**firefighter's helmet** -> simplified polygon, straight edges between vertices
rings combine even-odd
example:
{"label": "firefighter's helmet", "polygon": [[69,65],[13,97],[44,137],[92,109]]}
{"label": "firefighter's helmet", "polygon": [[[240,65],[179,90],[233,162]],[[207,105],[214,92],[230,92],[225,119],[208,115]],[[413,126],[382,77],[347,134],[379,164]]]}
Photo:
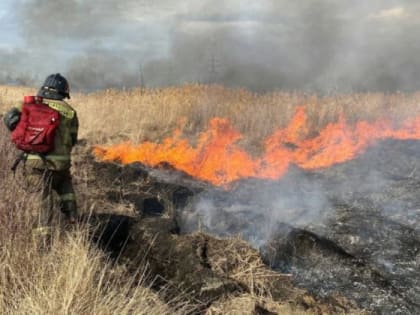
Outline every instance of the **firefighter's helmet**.
{"label": "firefighter's helmet", "polygon": [[38,93],[38,96],[41,96],[45,98],[55,99],[59,99],[61,100],[65,98],[70,98],[70,94],[69,84],[66,78],[59,73],[49,75],[46,79],[44,83]]}

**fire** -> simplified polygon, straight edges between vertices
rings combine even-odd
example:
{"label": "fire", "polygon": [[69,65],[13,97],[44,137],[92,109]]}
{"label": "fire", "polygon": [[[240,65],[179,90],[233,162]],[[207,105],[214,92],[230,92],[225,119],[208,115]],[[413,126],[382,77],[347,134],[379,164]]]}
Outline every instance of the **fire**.
{"label": "fire", "polygon": [[177,169],[183,171],[192,176],[219,186],[226,186],[235,181],[244,178],[279,179],[285,174],[289,166],[293,164],[307,170],[321,169],[353,159],[360,154],[370,145],[379,140],[389,138],[405,140],[414,139],[420,139],[420,116],[405,121],[396,128],[390,120],[382,119],[373,122],[361,121],[351,126],[344,117],[340,117],[337,122],[328,124],[317,135],[310,137],[306,113],[303,107],[299,107],[287,127],[277,130],[264,141],[264,153],[258,157],[253,157],[239,146],[238,142],[244,136],[234,128],[228,119],[220,118],[215,118],[210,121],[208,129],[199,134],[197,143],[193,146],[188,140],[182,137],[181,129],[177,129],[171,137],[167,138],[161,143],[146,142],[136,145],[128,142],[109,147],[99,146],[94,149],[94,155],[105,161],[118,161],[124,164],[139,162],[151,167],[155,167],[162,163],[168,163]]}

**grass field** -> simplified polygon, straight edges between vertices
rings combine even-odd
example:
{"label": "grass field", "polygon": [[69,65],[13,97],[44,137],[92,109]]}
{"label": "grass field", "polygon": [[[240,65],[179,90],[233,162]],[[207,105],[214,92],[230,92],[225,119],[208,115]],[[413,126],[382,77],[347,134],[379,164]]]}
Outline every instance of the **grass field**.
{"label": "grass field", "polygon": [[[408,94],[394,94],[372,93],[319,96],[295,92],[273,92],[258,94],[241,89],[228,89],[221,86],[187,85],[187,86],[159,89],[106,90],[88,94],[73,93],[70,102],[78,112],[81,125],[80,136],[93,144],[108,144],[128,140],[137,143],[147,140],[158,141],[170,135],[177,126],[181,125],[183,133],[187,136],[193,136],[206,127],[211,118],[220,117],[229,119],[235,128],[245,135],[245,140],[250,149],[278,129],[287,125],[295,113],[297,107],[302,106],[308,115],[310,133],[316,133],[329,123],[337,120],[341,114],[351,123],[362,119],[368,121],[383,118],[390,118],[397,123],[420,112],[420,93]],[[0,90],[0,111],[3,112],[21,100],[24,95],[36,93],[37,89],[3,86]]]}
{"label": "grass field", "polygon": [[[129,140],[134,143],[146,141],[158,142],[171,135],[178,125],[183,134],[193,142],[195,135],[206,128],[210,119],[216,117],[226,117],[244,136],[240,144],[249,152],[257,154],[261,149],[261,140],[272,134],[276,129],[286,126],[293,116],[298,106],[303,106],[309,118],[309,134],[315,134],[329,123],[337,120],[341,114],[352,124],[361,119],[369,121],[384,118],[391,119],[397,123],[420,113],[420,94],[384,94],[376,93],[326,96],[322,97],[294,92],[272,92],[258,95],[242,89],[232,90],[217,86],[188,85],[188,86],[160,89],[136,89],[124,91],[109,90],[86,94],[74,93],[70,102],[78,112],[81,127],[79,137],[87,141],[88,146],[114,144]],[[39,244],[32,236],[30,227],[33,213],[37,213],[35,196],[24,191],[8,169],[16,156],[5,128],[1,125],[0,144],[0,171],[1,175],[0,190],[0,308],[0,314],[183,314],[184,309],[162,302],[157,293],[151,291],[140,279],[138,283],[122,282],[126,277],[124,271],[111,264],[103,254],[89,246],[84,230],[54,235],[51,251],[45,252],[39,249]],[[36,89],[4,86],[0,90],[0,112],[4,112],[22,99],[23,95],[36,94]],[[81,201],[82,212],[88,212],[94,204]]]}

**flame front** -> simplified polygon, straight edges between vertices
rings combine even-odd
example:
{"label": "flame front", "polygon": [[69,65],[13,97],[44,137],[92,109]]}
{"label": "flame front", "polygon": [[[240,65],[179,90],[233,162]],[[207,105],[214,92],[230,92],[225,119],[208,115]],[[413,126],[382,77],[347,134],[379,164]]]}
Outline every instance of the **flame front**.
{"label": "flame front", "polygon": [[102,146],[94,148],[94,155],[105,161],[118,161],[124,164],[139,162],[151,167],[155,167],[162,163],[167,163],[179,170],[183,171],[192,176],[219,186],[226,186],[235,181],[245,178],[278,179],[284,175],[290,165],[294,164],[306,170],[311,170],[324,168],[353,159],[362,152],[370,145],[378,140],[390,138],[403,140],[420,139],[420,116],[405,121],[397,127],[393,126],[392,122],[385,119],[372,122],[360,121],[354,125],[348,124],[343,116],[337,122],[328,124],[314,137],[308,137],[308,129],[307,118],[304,108],[298,108],[294,117],[286,127],[277,130],[264,141],[264,153],[259,157],[253,157],[237,144],[244,137],[232,125],[227,119],[221,118],[212,119],[207,130],[199,134],[198,140],[195,147],[182,137],[180,130],[176,130],[173,136],[165,139],[162,143],[145,142],[139,145],[135,145],[128,142],[112,146]]}

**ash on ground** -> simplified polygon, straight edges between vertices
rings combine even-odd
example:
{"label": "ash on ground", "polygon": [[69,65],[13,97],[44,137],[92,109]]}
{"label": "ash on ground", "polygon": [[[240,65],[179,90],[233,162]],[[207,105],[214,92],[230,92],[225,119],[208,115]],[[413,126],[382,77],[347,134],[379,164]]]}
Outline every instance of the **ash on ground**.
{"label": "ash on ground", "polygon": [[[119,168],[108,187],[115,187],[116,182],[121,189],[109,189],[108,199],[129,202],[141,215],[158,216],[169,213],[176,219],[171,229],[174,233],[183,234],[200,231],[220,236],[239,235],[259,250],[266,264],[275,270],[293,275],[294,283],[321,298],[339,295],[357,303],[359,307],[377,314],[420,314],[420,142],[386,140],[371,147],[362,155],[351,161],[326,169],[308,172],[292,166],[287,175],[278,181],[247,179],[233,184],[231,190],[224,190],[195,180],[172,169],[150,170],[137,163]],[[113,168],[105,163],[98,163],[96,172],[112,172]]]}
{"label": "ash on ground", "polygon": [[291,168],[286,176],[277,182],[246,180],[236,183],[234,189],[228,192],[206,191],[196,197],[195,202],[183,213],[184,223],[183,230],[189,231],[199,228],[218,235],[238,234],[260,249],[266,263],[276,270],[293,273],[296,284],[322,297],[337,293],[357,302],[360,307],[379,314],[419,314],[420,307],[420,141],[385,141],[372,147],[355,160],[323,170],[305,172],[297,168]]}

